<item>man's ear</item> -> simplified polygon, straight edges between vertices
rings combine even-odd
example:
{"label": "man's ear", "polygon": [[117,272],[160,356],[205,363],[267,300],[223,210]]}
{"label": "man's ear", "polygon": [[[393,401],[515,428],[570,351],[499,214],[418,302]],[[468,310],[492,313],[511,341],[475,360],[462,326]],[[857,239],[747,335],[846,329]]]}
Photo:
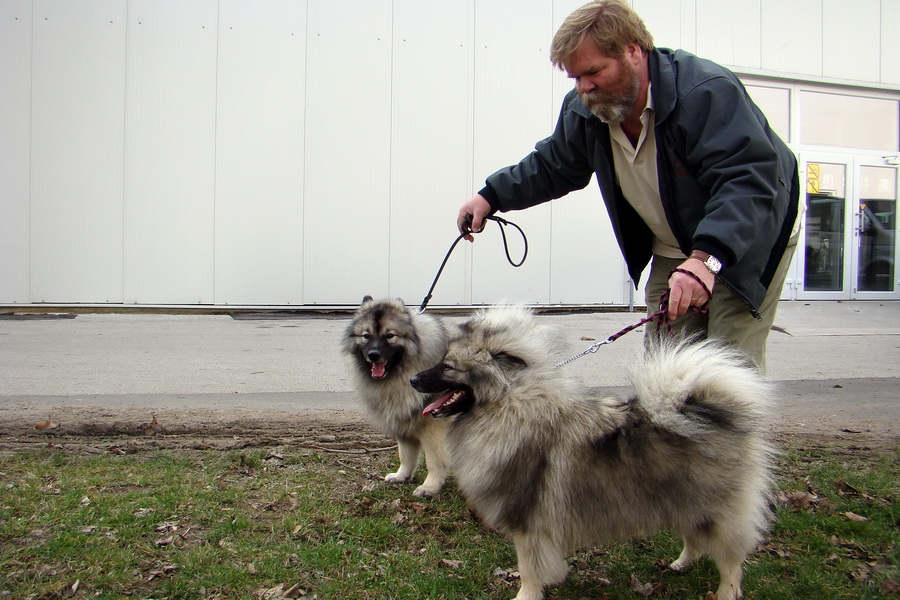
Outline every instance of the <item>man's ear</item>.
{"label": "man's ear", "polygon": [[636,66],[644,59],[644,50],[636,43],[633,42],[626,45],[624,51],[624,58]]}

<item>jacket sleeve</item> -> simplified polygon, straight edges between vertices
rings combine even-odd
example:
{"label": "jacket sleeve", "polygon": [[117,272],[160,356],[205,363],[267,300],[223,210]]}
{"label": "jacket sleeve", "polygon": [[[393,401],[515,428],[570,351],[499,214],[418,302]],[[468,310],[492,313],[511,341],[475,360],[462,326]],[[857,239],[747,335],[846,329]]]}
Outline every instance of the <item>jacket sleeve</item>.
{"label": "jacket sleeve", "polygon": [[681,108],[683,116],[692,115],[697,118],[681,118],[679,132],[687,165],[702,187],[709,190],[709,197],[693,238],[693,247],[712,253],[728,265],[739,261],[760,236],[777,233],[787,207],[778,206],[779,187],[788,185],[779,170],[779,154],[764,118],[738,83],[724,76],[708,79],[684,95]]}
{"label": "jacket sleeve", "polygon": [[586,151],[587,145],[585,119],[572,111],[570,106],[574,92],[566,97],[555,129],[551,136],[537,143],[534,150],[517,164],[499,170],[487,178],[485,187],[480,192],[488,201],[494,210],[504,211],[524,209],[563,196],[572,191],[583,188],[589,183],[593,172]]}

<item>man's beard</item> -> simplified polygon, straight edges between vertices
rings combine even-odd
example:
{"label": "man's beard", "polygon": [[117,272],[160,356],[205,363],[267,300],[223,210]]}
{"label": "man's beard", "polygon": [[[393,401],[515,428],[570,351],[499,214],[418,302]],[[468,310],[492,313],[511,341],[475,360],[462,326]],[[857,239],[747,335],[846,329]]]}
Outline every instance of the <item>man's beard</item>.
{"label": "man's beard", "polygon": [[596,88],[590,91],[579,94],[581,101],[593,114],[606,123],[617,124],[625,120],[632,113],[640,88],[640,80],[634,68],[621,61],[623,68],[623,74],[613,87],[604,89]]}

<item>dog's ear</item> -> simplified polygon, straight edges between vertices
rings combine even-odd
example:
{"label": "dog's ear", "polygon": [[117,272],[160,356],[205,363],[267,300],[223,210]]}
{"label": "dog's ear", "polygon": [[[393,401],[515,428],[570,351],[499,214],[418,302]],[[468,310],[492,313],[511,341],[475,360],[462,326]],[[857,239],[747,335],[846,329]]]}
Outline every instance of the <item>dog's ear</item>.
{"label": "dog's ear", "polygon": [[523,359],[505,352],[501,352],[492,355],[493,360],[506,372],[511,372],[527,368],[527,364]]}
{"label": "dog's ear", "polygon": [[373,301],[373,297],[370,295],[366,295],[362,300],[361,305],[363,305],[369,302],[371,302]]}

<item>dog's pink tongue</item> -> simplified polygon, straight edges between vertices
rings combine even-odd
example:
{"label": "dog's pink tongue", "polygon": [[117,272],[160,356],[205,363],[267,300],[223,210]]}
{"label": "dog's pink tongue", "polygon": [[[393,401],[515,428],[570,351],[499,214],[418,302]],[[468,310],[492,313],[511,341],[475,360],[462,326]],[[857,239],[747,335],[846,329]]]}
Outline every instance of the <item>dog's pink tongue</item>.
{"label": "dog's pink tongue", "polygon": [[385,376],[386,368],[386,363],[382,362],[377,362],[375,363],[371,363],[371,375],[373,378],[380,379]]}
{"label": "dog's pink tongue", "polygon": [[423,411],[422,415],[427,416],[441,407],[452,398],[454,393],[455,392],[451,391],[444,394],[439,397],[432,403],[427,406]]}

